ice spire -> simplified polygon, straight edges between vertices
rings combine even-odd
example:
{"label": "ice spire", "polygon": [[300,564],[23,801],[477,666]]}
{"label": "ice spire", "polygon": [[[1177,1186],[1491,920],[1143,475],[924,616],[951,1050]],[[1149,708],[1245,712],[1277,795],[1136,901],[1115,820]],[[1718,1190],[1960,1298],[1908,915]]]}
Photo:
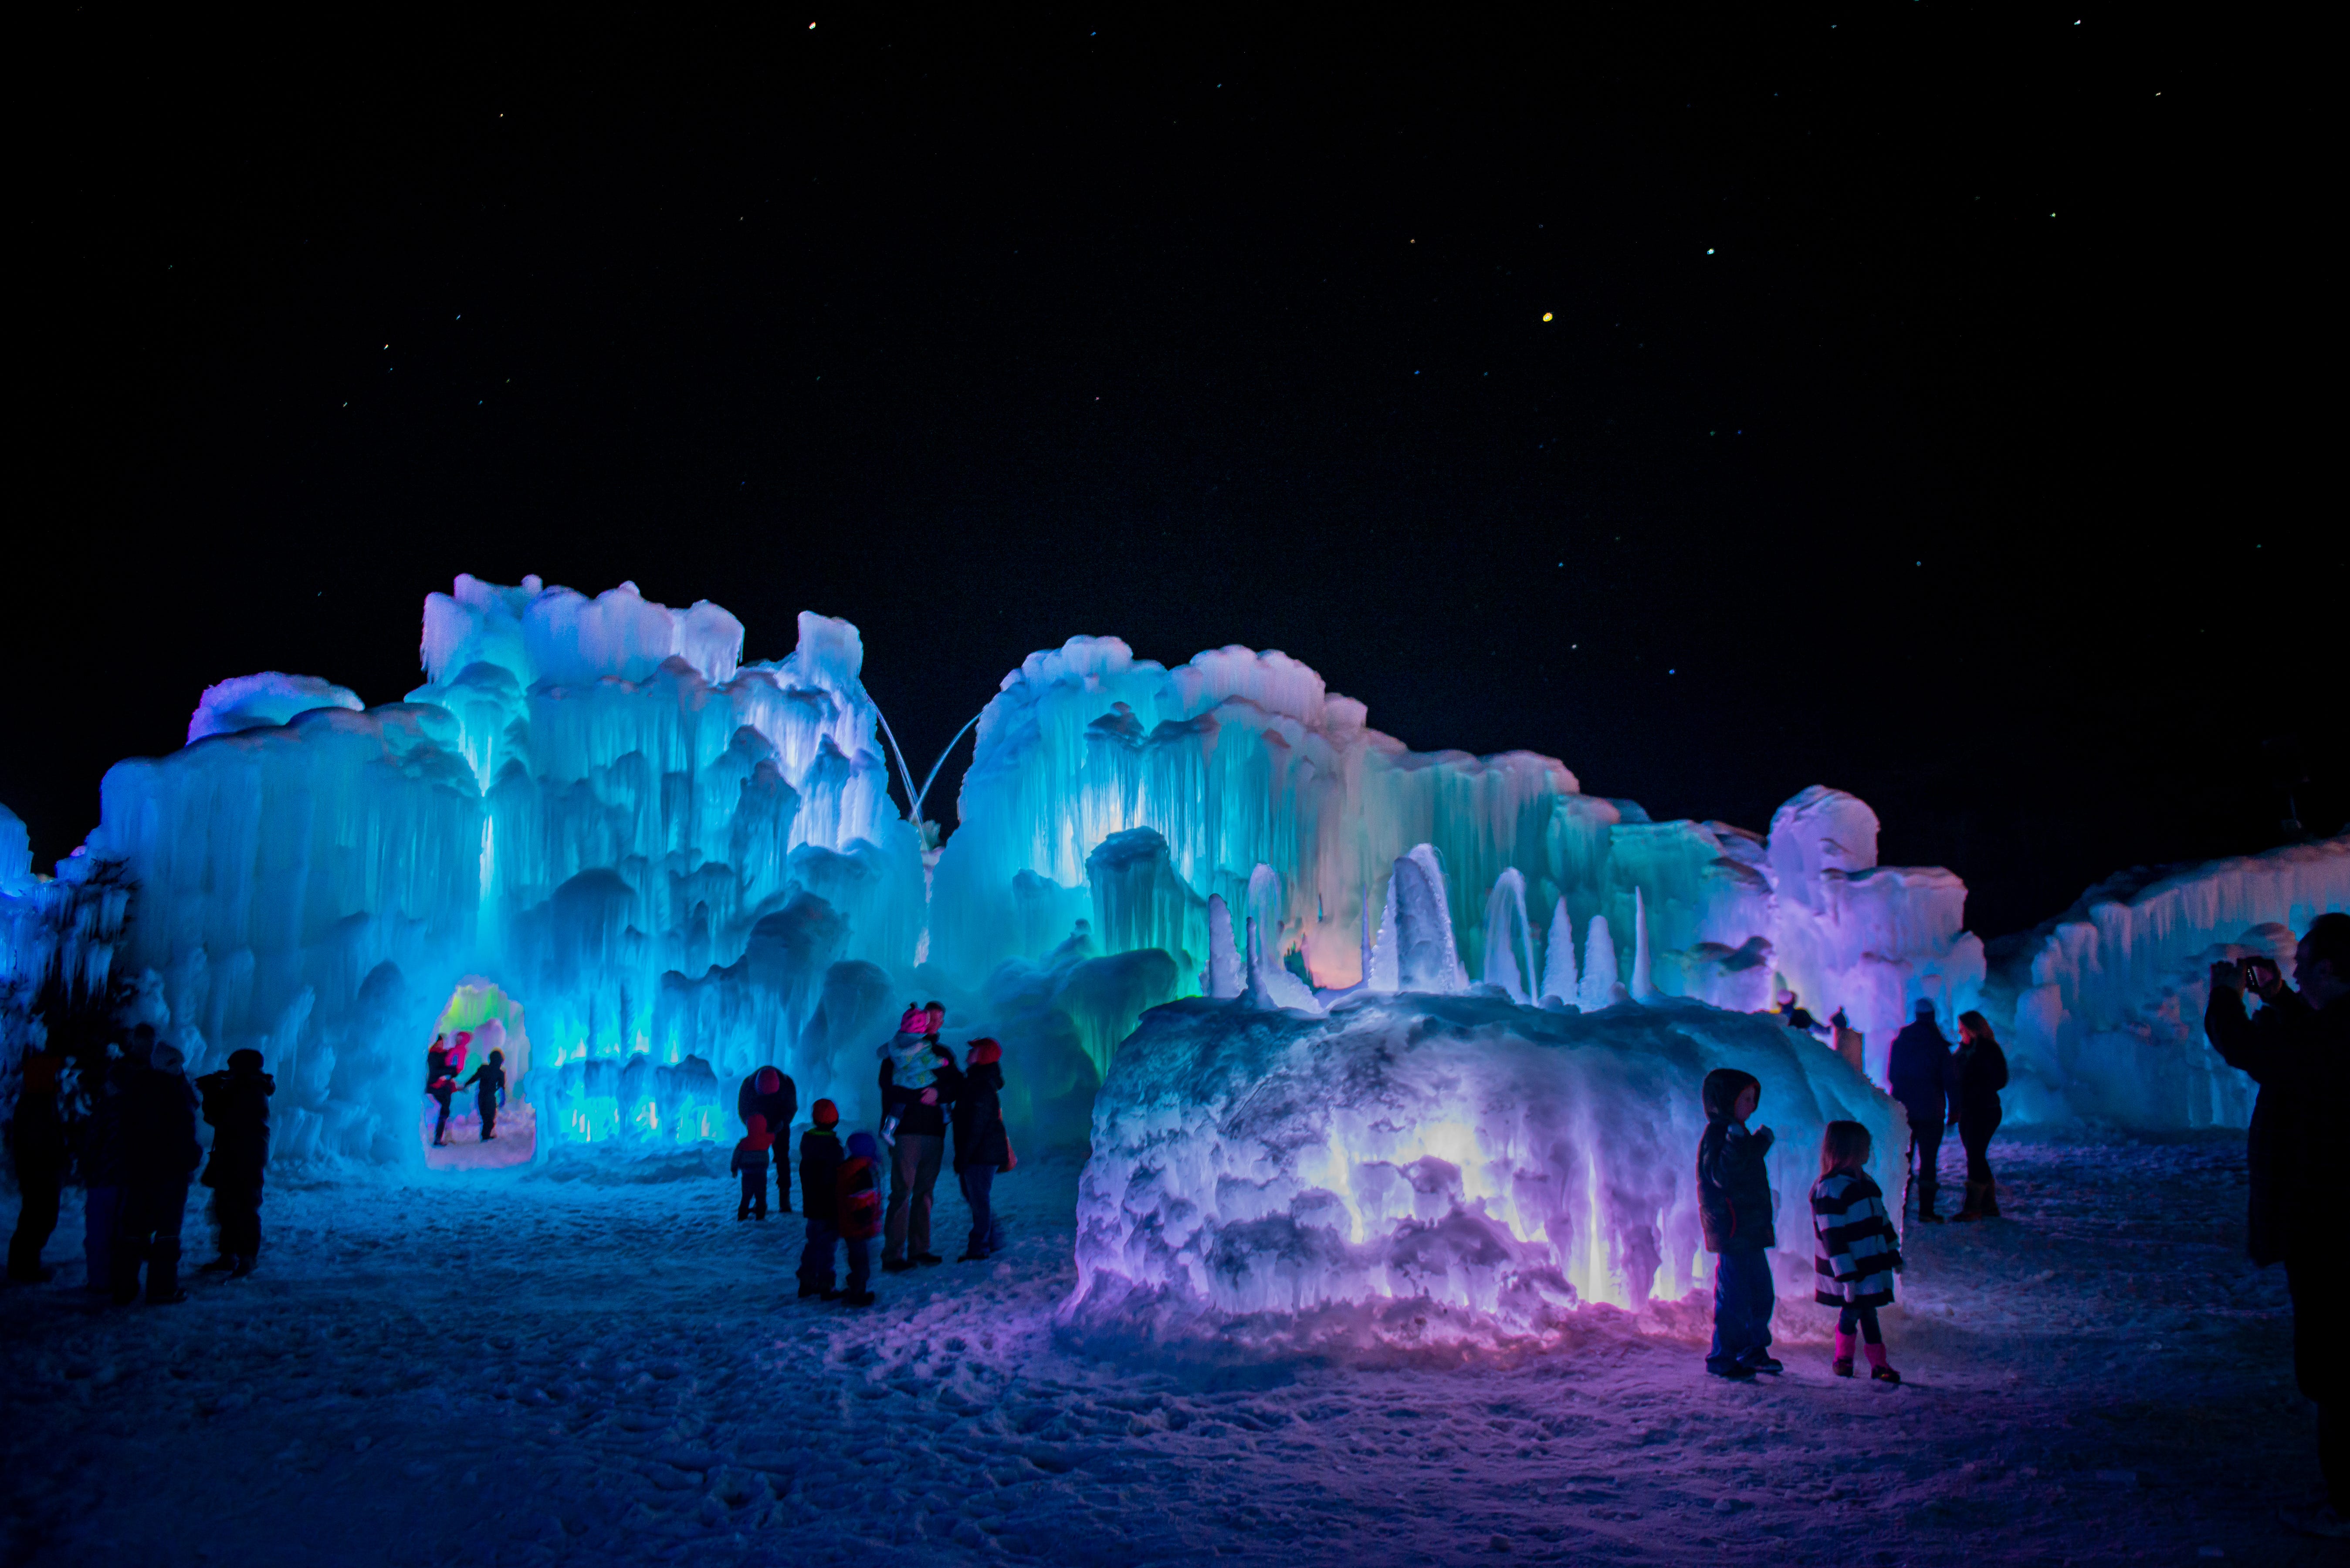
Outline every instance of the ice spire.
{"label": "ice spire", "polygon": [[1253,917],[1247,920],[1247,946],[1248,986],[1245,994],[1250,1005],[1261,1009],[1289,1009],[1320,1015],[1326,1011],[1311,989],[1277,961],[1268,960],[1257,920]]}
{"label": "ice spire", "polygon": [[1574,947],[1574,932],[1565,896],[1559,897],[1546,937],[1545,963],[1541,989],[1543,1001],[1573,1002],[1579,996]]}
{"label": "ice spire", "polygon": [[[1396,878],[1391,875],[1387,884],[1376,939],[1367,943],[1364,973],[1364,989],[1375,992],[1391,994],[1399,990]],[[1367,922],[1368,896],[1366,892],[1366,919]]]}
{"label": "ice spire", "polygon": [[1635,885],[1635,952],[1630,985],[1630,994],[1634,1000],[1644,1003],[1653,1001],[1658,994],[1652,982],[1648,933],[1646,922],[1644,897],[1640,888]]}
{"label": "ice spire", "polygon": [[1523,877],[1515,867],[1507,867],[1500,874],[1489,897],[1483,963],[1483,981],[1500,986],[1521,1005],[1531,1000],[1526,990],[1534,976],[1531,942],[1525,907]]}
{"label": "ice spire", "polygon": [[1398,984],[1399,991],[1451,995],[1466,989],[1451,921],[1444,869],[1436,848],[1423,843],[1395,862],[1391,898],[1397,915]]}
{"label": "ice spire", "polygon": [[1594,1012],[1615,1003],[1619,988],[1618,969],[1610,929],[1604,916],[1595,915],[1588,925],[1579,998],[1582,1010]]}
{"label": "ice spire", "polygon": [[1241,954],[1236,950],[1230,910],[1221,895],[1211,895],[1208,900],[1209,926],[1209,964],[1203,981],[1208,996],[1222,1000],[1241,996],[1246,978]]}

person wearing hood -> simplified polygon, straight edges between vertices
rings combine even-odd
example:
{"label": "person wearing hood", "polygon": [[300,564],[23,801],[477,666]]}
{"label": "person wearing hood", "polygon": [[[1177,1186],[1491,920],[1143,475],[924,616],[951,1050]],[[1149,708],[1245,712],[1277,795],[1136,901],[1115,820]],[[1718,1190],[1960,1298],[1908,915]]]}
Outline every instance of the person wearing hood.
{"label": "person wearing hood", "polygon": [[1910,1133],[1908,1158],[1914,1162],[1918,1216],[1924,1223],[1939,1223],[1943,1218],[1936,1213],[1939,1149],[1944,1134],[1953,1069],[1950,1044],[1939,1030],[1932,1001],[1921,997],[1916,1002],[1914,1020],[1896,1035],[1889,1047],[1887,1072],[1889,1093],[1903,1105]]}
{"label": "person wearing hood", "polygon": [[[2285,1511],[2284,1522],[2298,1532],[2324,1538],[2350,1539],[2350,1350],[2340,1329],[2350,1308],[2350,1272],[2331,1227],[2337,1179],[2331,1144],[2339,1084],[2350,1055],[2350,914],[2330,911],[2313,919],[2297,946],[2291,988],[2272,962],[2257,958],[2212,965],[2205,1022],[2207,1036],[2224,1060],[2261,1085],[2248,1128],[2248,1251],[2256,1266],[2283,1263],[2293,1315],[2293,1360],[2299,1389],[2317,1407],[2318,1450],[2328,1501],[2316,1509]],[[2248,1017],[2243,998],[2250,991],[2262,1005]]]}
{"label": "person wearing hood", "polygon": [[1717,1255],[1713,1335],[1705,1367],[1712,1375],[1735,1379],[1750,1378],[1759,1372],[1780,1373],[1784,1365],[1769,1354],[1775,1294],[1768,1251],[1776,1243],[1773,1202],[1765,1158],[1775,1137],[1769,1127],[1750,1130],[1746,1124],[1759,1105],[1760,1083],[1752,1075],[1731,1067],[1711,1071],[1701,1084],[1701,1106],[1709,1121],[1697,1152],[1696,1177],[1704,1247]]}
{"label": "person wearing hood", "polygon": [[428,1052],[426,1093],[438,1106],[438,1116],[433,1137],[434,1147],[444,1144],[452,1096],[458,1086],[457,1075],[462,1070],[464,1047],[471,1036],[461,1032],[452,1046],[446,1035],[438,1035]]}
{"label": "person wearing hood", "polygon": [[212,1189],[219,1256],[203,1267],[205,1272],[228,1272],[233,1279],[249,1275],[255,1266],[261,1238],[259,1213],[269,1144],[269,1098],[274,1093],[274,1077],[264,1071],[261,1053],[248,1048],[232,1052],[225,1070],[208,1075],[197,1082],[203,1118],[214,1130],[212,1152],[201,1182]]}
{"label": "person wearing hood", "polygon": [[122,1223],[111,1258],[114,1301],[125,1305],[138,1299],[143,1265],[149,1304],[172,1304],[188,1299],[177,1278],[189,1185],[204,1156],[196,1133],[196,1096],[184,1074],[182,1053],[169,1043],[157,1043],[144,1069],[134,1074],[126,1087],[121,1125],[125,1184]]}
{"label": "person wearing hood", "polygon": [[492,1048],[485,1060],[462,1086],[474,1088],[481,1129],[480,1141],[494,1141],[497,1111],[503,1104],[506,1084],[503,1049]]}
{"label": "person wearing hood", "polygon": [[793,1079],[775,1066],[765,1064],[746,1076],[738,1090],[737,1110],[746,1127],[754,1116],[763,1116],[772,1142],[776,1189],[776,1207],[778,1213],[792,1213],[788,1136],[797,1110],[796,1086]]}
{"label": "person wearing hood", "polygon": [[880,1051],[879,1082],[884,1116],[884,1138],[892,1143],[889,1188],[884,1232],[883,1268],[886,1272],[901,1272],[917,1265],[942,1263],[943,1258],[931,1250],[933,1194],[945,1151],[948,1110],[960,1094],[962,1076],[950,1052],[937,1038],[946,1010],[935,1002],[925,1007],[910,1007],[901,1017],[898,1033]]}
{"label": "person wearing hood", "polygon": [[962,1088],[953,1105],[954,1169],[972,1218],[966,1251],[957,1262],[983,1261],[1003,1246],[1002,1228],[992,1207],[992,1186],[997,1172],[1011,1169],[1014,1161],[999,1099],[1004,1084],[1001,1064],[1001,1045],[993,1039],[982,1037],[969,1046]]}
{"label": "person wearing hood", "polygon": [[859,1130],[848,1138],[846,1154],[837,1174],[837,1229],[847,1256],[847,1287],[841,1298],[848,1307],[872,1306],[876,1299],[869,1288],[870,1241],[880,1229],[880,1203],[878,1187],[879,1146],[872,1135]]}
{"label": "person wearing hood", "polygon": [[839,1173],[847,1158],[837,1133],[838,1111],[833,1100],[820,1097],[812,1107],[812,1126],[803,1137],[800,1151],[800,1177],[806,1234],[797,1273],[799,1298],[837,1299],[840,1293],[833,1285],[833,1260],[840,1241]]}
{"label": "person wearing hood", "polygon": [[13,1283],[45,1283],[54,1272],[41,1262],[41,1253],[56,1229],[68,1151],[58,1096],[62,1058],[47,1052],[27,1052],[22,1059],[22,1079],[7,1140],[21,1197],[19,1216],[9,1246],[6,1277]]}

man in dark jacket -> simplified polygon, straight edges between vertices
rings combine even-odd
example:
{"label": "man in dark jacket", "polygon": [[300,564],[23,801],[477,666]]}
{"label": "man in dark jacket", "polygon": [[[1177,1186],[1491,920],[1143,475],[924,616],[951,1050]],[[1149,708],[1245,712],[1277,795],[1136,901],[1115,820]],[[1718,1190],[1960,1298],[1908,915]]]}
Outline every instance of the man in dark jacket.
{"label": "man in dark jacket", "polygon": [[[2300,1389],[2318,1407],[2320,1458],[2329,1497],[2325,1508],[2287,1511],[2285,1522],[2308,1533],[2350,1540],[2350,1352],[2339,1327],[2350,1314],[2350,1277],[2342,1246],[2331,1234],[2336,1179],[2330,1148],[2340,1085],[2350,1062],[2350,914],[2330,913],[2314,919],[2298,946],[2293,991],[2271,965],[2226,962],[2212,965],[2205,1031],[2221,1057],[2262,1085],[2249,1128],[2249,1251],[2255,1264],[2284,1263],[2293,1309],[2295,1368]],[[2242,993],[2250,988],[2263,1004],[2256,1016],[2246,1016]]]}
{"label": "man in dark jacket", "polygon": [[760,1067],[743,1080],[738,1091],[738,1114],[747,1129],[752,1115],[764,1116],[767,1132],[774,1141],[773,1151],[779,1214],[792,1212],[788,1133],[796,1113],[796,1085],[791,1077],[771,1065]]}
{"label": "man in dark jacket", "polygon": [[23,1056],[21,1086],[7,1137],[22,1202],[8,1253],[6,1279],[18,1284],[47,1282],[54,1272],[41,1262],[41,1253],[57,1225],[68,1151],[58,1100],[61,1059],[46,1052],[28,1052]]}
{"label": "man in dark jacket", "polygon": [[1937,1026],[1933,1002],[1921,997],[1917,1002],[1913,1021],[1898,1033],[1890,1045],[1887,1073],[1891,1096],[1903,1105],[1910,1130],[1910,1153],[1914,1165],[1919,1219],[1928,1223],[1941,1222],[1935,1210],[1938,1189],[1937,1167],[1939,1146],[1945,1129],[1952,1076],[1951,1046]]}
{"label": "man in dark jacket", "polygon": [[109,1060],[91,1096],[89,1111],[78,1128],[78,1165],[85,1195],[84,1248],[86,1265],[85,1290],[110,1297],[113,1289],[112,1259],[116,1238],[120,1231],[125,1179],[121,1131],[122,1109],[129,1084],[145,1069],[145,1056],[133,1054],[134,1050],[152,1051],[152,1030],[143,1025],[120,1055]]}
{"label": "man in dark jacket", "polygon": [[1745,1124],[1759,1104],[1760,1082],[1742,1071],[1724,1067],[1709,1073],[1701,1086],[1701,1103],[1709,1122],[1697,1155],[1697,1183],[1705,1248],[1717,1254],[1713,1338],[1705,1364],[1710,1374],[1742,1379],[1760,1372],[1780,1373],[1783,1364],[1770,1355],[1770,1321],[1776,1303],[1768,1251],[1775,1244],[1775,1228],[1765,1158],[1775,1137],[1770,1127],[1750,1130]]}
{"label": "man in dark jacket", "polygon": [[147,1298],[151,1304],[172,1304],[188,1299],[177,1278],[184,1210],[191,1181],[203,1156],[195,1130],[196,1097],[183,1073],[182,1052],[170,1044],[156,1044],[146,1068],[134,1074],[126,1087],[122,1127],[125,1180],[124,1215],[112,1258],[115,1301],[125,1305],[138,1298],[141,1263],[146,1266]]}
{"label": "man in dark jacket", "polygon": [[261,1238],[259,1215],[269,1143],[269,1098],[274,1093],[274,1078],[262,1070],[263,1059],[258,1050],[242,1049],[231,1053],[226,1069],[198,1080],[203,1119],[215,1129],[212,1152],[202,1180],[212,1190],[219,1254],[203,1272],[230,1272],[232,1278],[244,1278],[255,1269]]}
{"label": "man in dark jacket", "polygon": [[1003,1246],[1002,1230],[992,1208],[992,1185],[997,1172],[1011,1167],[1011,1150],[999,1101],[1003,1084],[1000,1044],[984,1036],[971,1043],[961,1089],[951,1112],[954,1143],[953,1166],[973,1220],[965,1251],[957,1262],[983,1261]]}

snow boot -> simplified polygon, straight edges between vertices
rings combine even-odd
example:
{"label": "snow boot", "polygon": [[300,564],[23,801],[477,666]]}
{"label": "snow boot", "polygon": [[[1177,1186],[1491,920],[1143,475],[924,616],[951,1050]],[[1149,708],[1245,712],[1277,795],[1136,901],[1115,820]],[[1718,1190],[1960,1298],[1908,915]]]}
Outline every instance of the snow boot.
{"label": "snow boot", "polygon": [[824,1297],[827,1299],[835,1293],[828,1283],[821,1285],[811,1280],[801,1280],[797,1293],[797,1299],[805,1300],[813,1297]]}
{"label": "snow boot", "polygon": [[1898,1386],[1901,1381],[1900,1375],[1888,1365],[1886,1349],[1882,1344],[1868,1344],[1862,1346],[1871,1368],[1871,1376],[1873,1380]]}
{"label": "snow boot", "polygon": [[1776,1358],[1770,1355],[1766,1352],[1755,1355],[1742,1361],[1742,1365],[1754,1373],[1775,1375],[1783,1372],[1783,1363]]}
{"label": "snow boot", "polygon": [[927,1251],[915,1254],[912,1260],[915,1263],[925,1266],[940,1265],[945,1261],[941,1255]]}
{"label": "snow boot", "polygon": [[1711,1375],[1731,1380],[1752,1380],[1756,1375],[1752,1368],[1742,1364],[1732,1361],[1718,1365],[1709,1359],[1705,1369]]}
{"label": "snow boot", "polygon": [[1839,1330],[1835,1334],[1835,1346],[1831,1370],[1835,1376],[1849,1378],[1855,1376],[1854,1357],[1855,1345],[1854,1335]]}
{"label": "snow boot", "polygon": [[186,1293],[178,1285],[178,1265],[181,1249],[177,1241],[157,1241],[152,1245],[149,1256],[147,1272],[147,1299],[151,1304],[169,1304],[187,1300]]}
{"label": "snow boot", "polygon": [[1970,1180],[1965,1183],[1965,1195],[1961,1209],[1954,1218],[1956,1222],[1970,1222],[1981,1220],[1984,1215],[1982,1183]]}
{"label": "snow boot", "polygon": [[237,1280],[246,1278],[255,1271],[257,1259],[253,1255],[238,1255],[234,1260],[234,1265],[229,1275],[230,1280]]}
{"label": "snow boot", "polygon": [[2001,1218],[1997,1199],[1997,1189],[1995,1179],[1983,1182],[1982,1212],[1984,1218]]}
{"label": "snow boot", "polygon": [[917,1266],[915,1262],[904,1259],[885,1259],[881,1265],[884,1272],[892,1274],[900,1273],[910,1271]]}
{"label": "snow boot", "polygon": [[854,1308],[868,1307],[874,1304],[877,1299],[876,1294],[868,1290],[864,1292],[844,1293],[840,1298],[845,1305]]}

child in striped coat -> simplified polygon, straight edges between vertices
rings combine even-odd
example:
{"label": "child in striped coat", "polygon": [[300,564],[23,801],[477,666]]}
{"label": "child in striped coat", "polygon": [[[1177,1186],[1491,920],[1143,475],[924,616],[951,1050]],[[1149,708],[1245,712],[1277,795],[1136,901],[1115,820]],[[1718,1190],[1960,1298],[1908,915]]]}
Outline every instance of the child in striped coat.
{"label": "child in striped coat", "polygon": [[1894,1299],[1893,1276],[1903,1265],[1882,1192],[1864,1171],[1872,1148],[1871,1136],[1860,1123],[1840,1119],[1827,1123],[1821,1151],[1822,1175],[1809,1193],[1815,1240],[1816,1302],[1840,1308],[1832,1369],[1837,1376],[1854,1376],[1855,1332],[1857,1327],[1874,1380],[1898,1385],[1901,1377],[1888,1364],[1876,1312]]}

